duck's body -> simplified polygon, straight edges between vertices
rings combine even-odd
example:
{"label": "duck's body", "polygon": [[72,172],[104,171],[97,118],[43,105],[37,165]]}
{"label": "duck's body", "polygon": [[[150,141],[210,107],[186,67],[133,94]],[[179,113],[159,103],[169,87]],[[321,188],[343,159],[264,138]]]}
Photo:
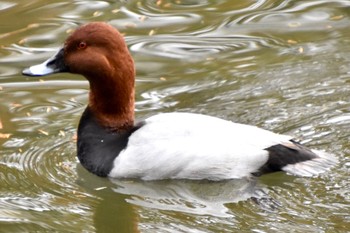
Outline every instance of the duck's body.
{"label": "duck's body", "polygon": [[26,69],[23,74],[35,76],[58,72],[70,72],[84,75],[89,81],[91,90],[88,106],[81,119],[78,130],[78,157],[83,166],[96,175],[120,178],[139,178],[147,180],[164,179],[204,179],[217,180],[241,178],[256,174],[283,170],[293,174],[309,176],[316,175],[325,171],[337,161],[333,157],[324,153],[310,150],[296,142],[289,136],[278,134],[252,126],[239,124],[213,117],[190,113],[169,113],[159,114],[136,124],[134,122],[134,68],[132,59],[122,38],[116,29],[104,23],[90,23],[78,29],[67,40],[63,49],[55,56],[42,64]]}
{"label": "duck's body", "polygon": [[[239,124],[209,116],[189,113],[163,113],[146,119],[143,125],[129,136],[127,147],[118,155],[114,161],[114,165],[109,175],[113,177],[135,177],[149,180],[160,179],[164,177],[174,179],[204,179],[217,180],[239,178],[247,177],[254,173],[258,172],[268,160],[268,151],[263,149],[278,144],[287,142],[290,137],[275,134],[252,126]],[[255,141],[252,136],[262,139],[262,135],[263,140]]]}
{"label": "duck's body", "polygon": [[[116,178],[140,178],[146,180],[173,179],[205,179],[214,180],[237,179],[270,172],[284,170],[296,175],[310,176],[320,173],[328,166],[332,164],[332,158],[320,157],[313,152],[293,141],[291,137],[278,134],[249,125],[239,124],[213,117],[199,114],[187,113],[163,113],[151,117],[126,130],[121,130],[113,132],[99,125],[87,107],[81,119],[78,130],[78,156],[81,163],[90,171],[100,176],[108,176]],[[313,159],[312,166],[307,165]]]}

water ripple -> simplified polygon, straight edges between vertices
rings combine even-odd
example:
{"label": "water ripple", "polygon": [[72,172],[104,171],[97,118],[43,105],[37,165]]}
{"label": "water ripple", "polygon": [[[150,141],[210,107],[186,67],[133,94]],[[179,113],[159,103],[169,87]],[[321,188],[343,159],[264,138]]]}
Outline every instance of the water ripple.
{"label": "water ripple", "polygon": [[143,38],[141,42],[137,37],[135,38],[128,38],[131,44],[130,49],[135,52],[151,55],[177,59],[181,59],[194,62],[201,60],[210,59],[217,54],[224,57],[226,53],[232,56],[237,56],[245,53],[249,53],[268,47],[276,47],[281,43],[276,40],[250,36],[220,36],[216,37],[210,36],[204,36],[193,38],[194,37],[178,36],[154,36],[149,38]]}
{"label": "water ripple", "polygon": [[[343,18],[343,13],[342,9],[349,6],[349,2],[343,1],[332,1],[334,6],[331,8],[323,6],[327,3],[321,0],[322,1],[314,1],[306,3],[304,2],[298,2],[284,1],[279,5],[270,5],[270,7],[258,11],[246,12],[237,14],[237,12],[228,12],[226,13],[231,19],[225,26],[233,29],[237,31],[245,30],[246,33],[250,31],[255,32],[262,31],[266,32],[272,30],[277,27],[285,32],[306,31],[323,31],[335,27],[346,27],[347,23],[339,23]],[[243,24],[247,25],[244,29],[238,26]],[[248,23],[249,27],[247,27]]]}
{"label": "water ripple", "polygon": [[151,28],[155,30],[151,34],[164,32],[169,33],[174,33],[185,30],[189,28],[193,27],[193,25],[200,24],[201,20],[201,16],[191,13],[172,14],[168,14],[164,13],[160,15],[158,14],[150,14],[144,15],[131,12],[123,6],[118,14],[122,14],[128,17],[120,17],[120,19],[115,19],[110,21],[110,23],[118,28],[118,29],[123,31],[127,29],[140,33],[142,30],[146,30],[150,33]]}

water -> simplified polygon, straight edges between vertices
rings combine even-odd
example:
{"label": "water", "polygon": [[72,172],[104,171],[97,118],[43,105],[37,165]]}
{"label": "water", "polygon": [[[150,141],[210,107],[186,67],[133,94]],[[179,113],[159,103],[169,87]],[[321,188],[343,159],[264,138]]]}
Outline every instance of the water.
{"label": "water", "polygon": [[[176,0],[140,1],[18,1],[0,1],[0,137],[0,232],[236,232],[350,232],[349,132],[350,114],[349,94],[350,80],[349,1],[342,0],[284,1],[261,0],[243,1]],[[75,137],[78,120],[87,102],[88,84],[81,76],[60,74],[39,79],[21,76],[21,69],[38,63],[49,57],[59,48],[70,31],[82,24],[90,21],[107,21],[124,33],[137,66],[136,99],[137,117],[141,119],[159,112],[186,111],[207,114],[238,122],[256,125],[280,133],[293,135],[311,147],[335,153],[341,162],[335,169],[316,178],[298,178],[279,173],[264,176],[255,181],[206,182],[176,181],[145,182],[134,180],[123,181],[100,178],[85,171],[76,160]]]}

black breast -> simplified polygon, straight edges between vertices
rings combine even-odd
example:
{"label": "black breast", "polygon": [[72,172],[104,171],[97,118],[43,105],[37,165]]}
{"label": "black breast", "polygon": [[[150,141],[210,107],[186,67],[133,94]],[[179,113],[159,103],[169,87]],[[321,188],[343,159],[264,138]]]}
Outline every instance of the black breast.
{"label": "black breast", "polygon": [[85,168],[96,175],[105,177],[109,174],[113,167],[113,162],[122,150],[126,148],[130,135],[142,126],[143,124],[141,123],[128,130],[114,132],[100,125],[94,117],[89,108],[86,108],[80,120],[78,131],[77,152],[79,160]]}

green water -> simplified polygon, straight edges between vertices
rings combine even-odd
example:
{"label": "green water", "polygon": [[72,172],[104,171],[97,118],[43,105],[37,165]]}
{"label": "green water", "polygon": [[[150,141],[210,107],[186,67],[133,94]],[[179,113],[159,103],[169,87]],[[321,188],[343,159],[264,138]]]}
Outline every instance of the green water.
{"label": "green water", "polygon": [[[0,232],[276,232],[350,232],[350,146],[349,142],[350,104],[349,98],[350,82],[350,0],[312,0],[307,1],[285,0],[212,1],[208,0],[100,1],[79,1],[9,0],[0,2],[0,226]],[[97,177],[85,171],[76,160],[75,138],[77,123],[87,102],[88,84],[81,76],[60,74],[42,78],[29,78],[21,75],[21,69],[45,60],[59,48],[71,30],[82,24],[93,21],[106,21],[116,27],[124,34],[135,61],[137,70],[136,93],[136,112],[139,119],[161,112],[186,111],[207,114],[242,123],[252,124],[275,132],[293,135],[310,147],[335,153],[340,161],[338,166],[317,178],[298,178],[279,173],[267,175],[258,179],[257,184],[242,181],[216,182],[163,181],[153,182],[109,180]],[[261,199],[250,198],[255,189],[261,193]]]}

